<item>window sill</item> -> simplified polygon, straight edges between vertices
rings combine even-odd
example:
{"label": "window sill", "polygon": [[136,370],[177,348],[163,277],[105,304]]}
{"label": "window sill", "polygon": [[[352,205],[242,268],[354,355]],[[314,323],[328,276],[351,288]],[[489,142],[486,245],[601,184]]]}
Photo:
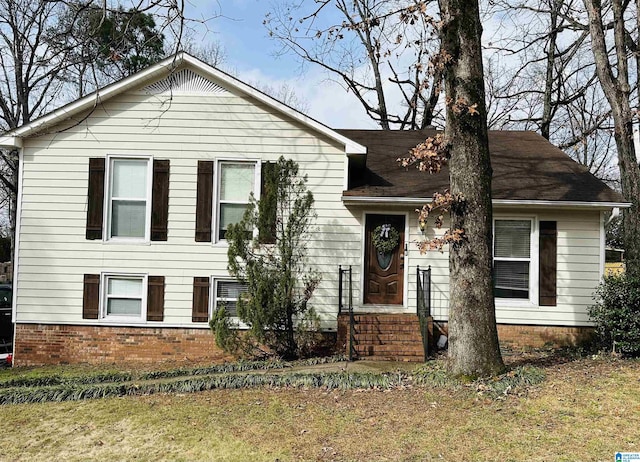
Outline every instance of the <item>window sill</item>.
{"label": "window sill", "polygon": [[140,325],[148,322],[144,319],[140,318],[126,317],[122,317],[111,316],[107,317],[99,318],[100,324],[113,324],[124,325],[122,324],[131,325]]}
{"label": "window sill", "polygon": [[531,300],[519,299],[494,299],[496,308],[522,310],[539,309],[539,305]]}
{"label": "window sill", "polygon": [[118,239],[110,238],[112,239],[102,240],[103,244],[112,245],[151,245],[151,241],[144,239]]}

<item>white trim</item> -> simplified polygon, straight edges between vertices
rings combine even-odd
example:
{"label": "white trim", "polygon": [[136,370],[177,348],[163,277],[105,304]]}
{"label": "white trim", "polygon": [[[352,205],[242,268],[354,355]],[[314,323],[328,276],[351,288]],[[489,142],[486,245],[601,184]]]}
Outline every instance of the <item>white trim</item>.
{"label": "white trim", "polygon": [[55,124],[84,111],[94,108],[109,99],[133,87],[141,85],[152,78],[164,76],[182,65],[188,65],[198,70],[207,77],[221,81],[224,87],[243,93],[337,142],[345,147],[345,153],[365,154],[367,148],[340,134],[321,123],[282,103],[233,77],[183,52],[179,52],[148,68],[101,89],[85,97],[64,106],[23,126],[6,133],[0,140],[28,137]]}
{"label": "white trim", "polygon": [[[167,328],[174,329],[197,329],[210,330],[208,323],[190,323],[186,324],[178,323],[163,323],[150,321],[132,324],[120,323],[116,322],[112,323],[88,322],[62,321],[27,320],[17,322],[17,324],[67,325],[73,326],[114,327],[161,329]],[[585,327],[593,327],[593,324],[589,322],[572,324],[562,321],[554,321],[518,323],[511,321],[501,321],[497,324],[507,325],[528,326]],[[321,331],[326,332],[336,332],[336,327],[321,327]],[[434,322],[448,322],[448,316],[441,316],[434,320]],[[400,314],[406,314],[406,312],[399,312],[386,311],[387,313]]]}
{"label": "white trim", "polygon": [[518,200],[496,199],[492,201],[493,205],[504,206],[521,206],[530,207],[543,206],[569,208],[596,208],[608,209],[617,207],[624,208],[629,208],[633,204],[626,202],[615,202],[571,201],[534,200]]}
{"label": "white trim", "polygon": [[130,323],[113,321],[114,322],[108,322],[104,320],[94,320],[91,322],[67,321],[62,322],[60,321],[24,320],[26,321],[19,321],[18,324],[33,324],[56,325],[94,326],[95,327],[119,327],[142,328],[158,329],[163,328],[201,329],[211,330],[208,322],[194,323],[167,323],[156,321],[128,322]]}
{"label": "white trim", "polygon": [[[114,244],[150,244],[151,212],[152,205],[153,175],[153,161],[154,159],[152,154],[107,154],[106,158],[105,185],[105,189],[103,211],[103,242]],[[143,238],[123,237],[111,237],[111,227],[112,211],[111,207],[112,199],[112,162],[115,160],[145,160],[148,162],[147,169],[147,185],[145,215],[145,234]]]}
{"label": "white trim", "polygon": [[343,191],[345,191],[349,189],[349,156],[344,156],[343,163],[344,161],[343,168]]}
{"label": "white trim", "polygon": [[600,223],[599,230],[600,234],[599,265],[599,280],[603,279],[605,268],[606,246],[605,218],[605,213],[603,210],[600,214]]}
{"label": "white trim", "polygon": [[10,149],[22,149],[23,145],[22,139],[16,136],[0,136],[0,147]]}
{"label": "white trim", "polygon": [[12,283],[12,324],[14,325],[13,340],[13,355],[15,358],[16,332],[15,326],[17,321],[17,308],[19,273],[19,254],[21,230],[21,220],[22,210],[24,166],[24,152],[21,147],[18,151],[18,188],[16,202],[16,216],[14,242],[13,268]]}
{"label": "white trim", "polygon": [[[356,311],[367,312],[370,307],[374,313],[378,310],[385,312],[405,313],[409,310],[408,289],[409,260],[408,241],[410,236],[409,221],[409,212],[403,212],[383,210],[364,210],[362,213],[361,238],[360,277],[360,294],[357,301],[356,307]],[[405,216],[405,229],[403,265],[403,303],[396,305],[365,304],[364,300],[365,292],[365,271],[366,235],[367,215],[384,215]]]}
{"label": "white trim", "polygon": [[[148,273],[133,273],[111,272],[103,271],[100,275],[100,289],[99,312],[100,319],[103,324],[122,323],[136,325],[147,322],[147,307],[148,285]],[[140,279],[142,284],[141,291],[141,308],[139,317],[127,316],[109,316],[106,312],[107,307],[106,305],[108,285],[107,278],[122,279]]]}
{"label": "white trim", "polygon": [[[495,207],[509,206],[528,207],[547,207],[570,208],[598,208],[602,209],[621,208],[627,208],[631,207],[631,203],[623,202],[591,202],[569,201],[523,200],[492,199],[492,205]],[[384,197],[352,196],[342,194],[342,200],[346,205],[355,204],[409,205],[424,204],[433,202],[433,198],[405,197]]]}
{"label": "white trim", "polygon": [[[219,213],[220,209],[219,205],[220,191],[220,163],[242,163],[254,165],[254,176],[253,195],[256,200],[260,199],[261,162],[261,159],[253,158],[230,158],[223,157],[215,159],[214,172],[213,204],[212,219],[212,245],[228,246],[226,239],[220,239],[218,229]],[[254,230],[254,236],[258,231]],[[247,198],[247,205],[249,202],[249,198]]]}
{"label": "white trim", "polygon": [[[529,220],[531,223],[530,239],[529,276],[529,299],[502,298],[494,297],[495,304],[496,308],[539,308],[539,221],[537,215],[502,215],[498,214],[493,217],[493,243],[492,247],[493,251],[492,258],[492,263],[495,258],[495,222],[502,220],[515,220],[524,221]],[[498,258],[503,262],[510,259]],[[520,259],[512,259],[515,261],[524,261]]]}

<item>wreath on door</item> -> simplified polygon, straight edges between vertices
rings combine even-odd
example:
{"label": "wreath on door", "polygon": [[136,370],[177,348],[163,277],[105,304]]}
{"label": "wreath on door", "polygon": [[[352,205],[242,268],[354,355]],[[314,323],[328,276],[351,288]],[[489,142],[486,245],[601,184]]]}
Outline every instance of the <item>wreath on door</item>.
{"label": "wreath on door", "polygon": [[394,227],[389,224],[383,224],[376,227],[373,231],[372,241],[374,246],[377,251],[384,254],[391,252],[399,245],[400,239],[400,234]]}

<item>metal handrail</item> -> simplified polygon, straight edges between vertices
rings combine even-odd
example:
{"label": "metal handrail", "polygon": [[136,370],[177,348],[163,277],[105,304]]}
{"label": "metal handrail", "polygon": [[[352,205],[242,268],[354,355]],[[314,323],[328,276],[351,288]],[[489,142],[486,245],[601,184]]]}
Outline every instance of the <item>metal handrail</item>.
{"label": "metal handrail", "polygon": [[352,269],[351,265],[343,269],[341,265],[339,267],[338,295],[339,297],[338,314],[341,314],[345,308],[344,303],[344,285],[343,280],[344,276],[348,276],[348,292],[347,307],[349,315],[349,347],[348,358],[350,362],[357,354],[355,347],[355,319],[353,309],[352,273]]}
{"label": "metal handrail", "polygon": [[429,342],[428,319],[431,315],[431,265],[426,269],[421,269],[417,265],[417,313],[419,320],[425,359],[429,356]]}

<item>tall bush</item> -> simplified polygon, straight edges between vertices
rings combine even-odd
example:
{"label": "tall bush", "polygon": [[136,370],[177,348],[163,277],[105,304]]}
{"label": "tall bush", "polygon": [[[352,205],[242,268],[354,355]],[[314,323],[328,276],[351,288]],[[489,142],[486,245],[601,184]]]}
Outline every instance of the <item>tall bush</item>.
{"label": "tall bush", "polygon": [[299,356],[298,337],[295,332],[301,327],[308,327],[308,320],[313,317],[313,312],[309,310],[308,302],[319,282],[319,274],[309,267],[307,259],[307,245],[316,216],[313,206],[314,202],[313,196],[306,186],[307,176],[300,176],[298,164],[280,157],[276,164],[263,164],[265,181],[260,202],[252,198],[241,222],[229,226],[226,236],[229,244],[228,253],[228,269],[230,274],[239,281],[247,285],[247,293],[240,297],[237,303],[238,318],[250,328],[242,343],[237,340],[237,332],[229,328],[229,319],[216,312],[212,325],[218,345],[227,351],[231,348],[237,349],[244,343],[254,341],[255,345],[264,345],[286,360]]}
{"label": "tall bush", "polygon": [[589,314],[591,319],[595,324],[597,334],[602,347],[627,356],[640,356],[640,277],[626,274],[607,276],[597,290],[595,297],[596,304],[589,308]]}

